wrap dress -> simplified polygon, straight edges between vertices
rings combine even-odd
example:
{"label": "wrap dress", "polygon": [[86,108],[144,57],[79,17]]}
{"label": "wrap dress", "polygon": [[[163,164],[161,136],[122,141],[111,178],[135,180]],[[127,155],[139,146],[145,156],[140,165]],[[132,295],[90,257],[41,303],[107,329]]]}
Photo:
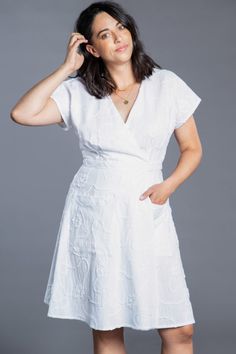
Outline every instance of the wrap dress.
{"label": "wrap dress", "polygon": [[152,75],[142,80],[136,99],[125,124],[110,96],[99,99],[89,94],[82,82],[79,78],[70,78],[62,82],[50,96],[55,101],[63,119],[58,125],[65,131],[73,130],[78,138],[79,147],[83,158],[82,164],[72,179],[66,198],[55,245],[44,301],[48,306],[47,316],[57,318],[77,319],[87,323],[92,329],[109,330],[122,327],[144,330],[168,327],[175,327],[195,322],[184,270],[181,258],[178,238],[173,218],[169,197],[163,205],[153,203],[149,197],[141,201],[139,197],[149,187],[163,181],[162,167],[168,144],[173,131],[181,126],[193,113],[202,99],[172,70],[155,68]]}

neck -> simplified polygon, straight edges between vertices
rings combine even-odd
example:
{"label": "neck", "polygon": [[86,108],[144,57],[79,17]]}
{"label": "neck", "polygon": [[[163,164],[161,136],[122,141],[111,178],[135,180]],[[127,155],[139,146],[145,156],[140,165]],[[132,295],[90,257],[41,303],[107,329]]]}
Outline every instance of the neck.
{"label": "neck", "polygon": [[115,82],[117,86],[120,90],[124,89],[136,81],[134,76],[131,64],[131,62],[127,62],[129,63],[123,63],[120,65],[110,65],[112,64],[107,65],[107,69]]}

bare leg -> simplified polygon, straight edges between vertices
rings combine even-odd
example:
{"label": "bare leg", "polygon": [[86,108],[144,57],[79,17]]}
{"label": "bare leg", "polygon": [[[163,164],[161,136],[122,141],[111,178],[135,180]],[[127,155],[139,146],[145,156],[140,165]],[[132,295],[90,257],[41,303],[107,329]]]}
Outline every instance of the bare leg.
{"label": "bare leg", "polygon": [[126,354],[124,339],[123,327],[119,328],[117,328],[113,330],[98,330],[92,329],[93,339],[93,344],[94,354]]}
{"label": "bare leg", "polygon": [[174,328],[164,328],[158,329],[159,334],[162,340],[161,353],[162,354],[193,354],[193,344],[192,337],[194,332],[193,331],[193,324],[189,324],[189,325],[182,326]]}

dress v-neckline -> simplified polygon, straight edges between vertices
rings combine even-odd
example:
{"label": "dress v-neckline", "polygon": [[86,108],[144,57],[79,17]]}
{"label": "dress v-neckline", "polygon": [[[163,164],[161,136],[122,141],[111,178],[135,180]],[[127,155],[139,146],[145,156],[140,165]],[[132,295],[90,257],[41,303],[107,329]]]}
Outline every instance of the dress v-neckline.
{"label": "dress v-neckline", "polygon": [[126,121],[124,121],[124,120],[114,103],[111,97],[111,95],[108,96],[108,99],[112,108],[116,115],[124,126],[128,126],[132,117],[133,114],[139,101],[142,94],[143,89],[143,85],[146,78],[145,78],[141,81],[137,95],[133,104],[131,108],[127,117]]}

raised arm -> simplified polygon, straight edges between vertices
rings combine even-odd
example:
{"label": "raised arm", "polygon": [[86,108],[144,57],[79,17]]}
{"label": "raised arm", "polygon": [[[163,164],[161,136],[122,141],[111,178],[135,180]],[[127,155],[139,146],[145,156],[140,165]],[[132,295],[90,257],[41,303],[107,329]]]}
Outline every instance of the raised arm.
{"label": "raised arm", "polygon": [[36,84],[29,90],[23,95],[11,111],[10,115],[13,121],[19,124],[26,125],[34,126],[38,126],[58,123],[62,121],[61,115],[54,100],[49,97],[52,93],[59,85],[70,73],[66,66],[62,65],[51,74]]}
{"label": "raised arm", "polygon": [[63,121],[55,101],[49,97],[57,87],[71,74],[76,70],[80,68],[84,60],[84,55],[77,53],[77,47],[83,42],[88,42],[81,33],[72,33],[67,48],[67,54],[63,64],[58,67],[55,71],[37,83],[23,95],[12,109],[10,113],[11,119],[18,124],[34,126],[39,126],[59,123]]}

